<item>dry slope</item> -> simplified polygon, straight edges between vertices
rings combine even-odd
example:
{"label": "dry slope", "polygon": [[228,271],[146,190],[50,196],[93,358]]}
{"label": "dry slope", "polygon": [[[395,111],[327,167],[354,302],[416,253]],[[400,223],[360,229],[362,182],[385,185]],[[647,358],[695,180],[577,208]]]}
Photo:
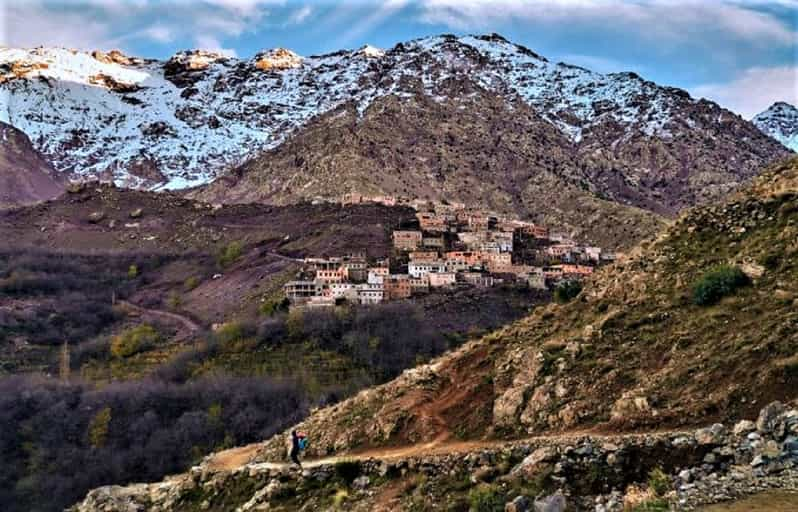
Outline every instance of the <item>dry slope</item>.
{"label": "dry slope", "polygon": [[[377,446],[399,445],[448,438],[504,438],[588,428],[631,430],[693,424],[751,416],[767,401],[795,399],[798,389],[798,159],[769,170],[750,187],[723,203],[690,211],[656,240],[643,245],[626,259],[600,272],[575,301],[538,310],[533,315],[426,365],[407,372],[393,382],[362,393],[346,402],[319,411],[297,427],[312,434],[316,454],[338,453]],[[751,283],[712,306],[694,305],[690,288],[707,270],[719,264],[737,265],[751,277]],[[265,445],[262,458],[282,457],[283,436],[278,436]]]}

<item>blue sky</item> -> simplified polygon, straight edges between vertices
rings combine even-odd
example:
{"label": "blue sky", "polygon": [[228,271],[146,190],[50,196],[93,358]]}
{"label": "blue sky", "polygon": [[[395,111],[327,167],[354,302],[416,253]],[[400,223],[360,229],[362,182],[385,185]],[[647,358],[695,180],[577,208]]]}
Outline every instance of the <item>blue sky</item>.
{"label": "blue sky", "polygon": [[711,98],[749,118],[778,99],[798,104],[798,0],[412,0],[328,2],[279,0],[0,0],[0,42],[10,46],[54,45],[87,49],[120,49],[139,56],[166,58],[178,50],[195,47],[222,50],[246,59],[263,48],[286,47],[306,56],[369,44],[386,49],[403,40],[443,33],[459,34],[497,32],[553,60],[577,64],[600,72],[633,71],[658,83],[686,88],[694,95]]}

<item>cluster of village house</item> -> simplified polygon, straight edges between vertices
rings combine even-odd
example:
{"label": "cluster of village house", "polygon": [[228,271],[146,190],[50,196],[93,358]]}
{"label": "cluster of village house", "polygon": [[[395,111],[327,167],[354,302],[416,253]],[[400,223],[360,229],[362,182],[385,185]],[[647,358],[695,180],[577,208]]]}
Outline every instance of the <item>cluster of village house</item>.
{"label": "cluster of village house", "polygon": [[[469,208],[461,204],[430,203],[426,202],[408,203],[416,209],[417,228],[393,231],[394,258],[370,261],[362,254],[325,258],[306,258],[300,279],[287,283],[284,288],[286,296],[294,305],[313,306],[329,306],[344,300],[353,303],[370,304],[403,299],[436,290],[461,286],[488,287],[508,281],[524,284],[533,288],[544,289],[559,281],[580,278],[593,272],[594,268],[603,262],[614,259],[614,255],[592,246],[582,246],[565,236],[556,234],[539,225]],[[367,198],[348,194],[343,203],[372,201],[393,205],[398,203],[396,199],[384,196]],[[518,245],[533,246],[535,250],[519,252]]]}

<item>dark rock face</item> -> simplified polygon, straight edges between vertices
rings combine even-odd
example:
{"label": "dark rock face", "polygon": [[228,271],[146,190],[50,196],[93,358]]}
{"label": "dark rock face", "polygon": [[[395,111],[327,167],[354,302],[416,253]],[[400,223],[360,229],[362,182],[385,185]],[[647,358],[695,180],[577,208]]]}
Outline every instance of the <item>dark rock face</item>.
{"label": "dark rock face", "polygon": [[48,162],[33,148],[27,136],[20,131],[4,123],[0,123],[0,208],[5,207],[23,205],[54,198],[63,191],[64,185]]}

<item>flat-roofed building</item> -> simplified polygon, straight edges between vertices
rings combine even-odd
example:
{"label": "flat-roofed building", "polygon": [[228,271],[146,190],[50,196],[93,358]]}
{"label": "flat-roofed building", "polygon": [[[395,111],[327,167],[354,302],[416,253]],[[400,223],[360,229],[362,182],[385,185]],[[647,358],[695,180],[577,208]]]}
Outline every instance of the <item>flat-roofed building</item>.
{"label": "flat-roofed building", "polygon": [[409,298],[412,294],[411,280],[407,275],[401,274],[403,275],[392,275],[387,277],[383,283],[386,300],[400,300]]}
{"label": "flat-roofed building", "polygon": [[304,302],[311,297],[323,295],[324,285],[321,281],[290,281],[284,285],[283,289],[286,297],[292,302]]}
{"label": "flat-roofed building", "polygon": [[396,249],[405,250],[415,250],[420,246],[423,238],[421,231],[399,230],[393,232],[393,244]]}
{"label": "flat-roofed building", "polygon": [[456,274],[453,272],[440,272],[438,273],[432,273],[428,274],[429,284],[430,288],[435,288],[448,287],[453,286],[456,282]]}

